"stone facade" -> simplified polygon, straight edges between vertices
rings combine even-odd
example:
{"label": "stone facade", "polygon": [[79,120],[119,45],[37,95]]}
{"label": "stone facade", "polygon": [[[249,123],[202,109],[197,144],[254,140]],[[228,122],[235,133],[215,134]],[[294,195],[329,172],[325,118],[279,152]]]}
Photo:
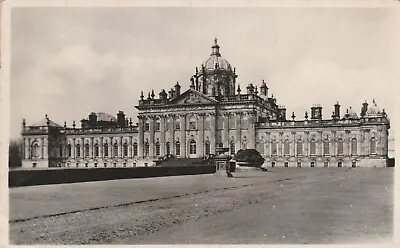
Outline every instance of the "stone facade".
{"label": "stone facade", "polygon": [[322,106],[312,106],[309,118],[307,111],[303,120],[295,120],[294,112],[290,120],[286,120],[286,107],[278,105],[274,96],[269,96],[267,84],[263,81],[259,87],[249,84],[244,93],[236,84],[237,72],[220,54],[216,39],[210,57],[198,68],[190,79],[190,88],[181,93],[181,86],[177,82],[168,93],[163,89],[157,99],[153,90],[146,99],[142,91],[139,102],[136,107],[139,111],[137,125],[132,125],[132,120],[128,120],[121,110],[116,117],[102,113],[91,113],[88,118],[81,121],[81,128],[77,128],[74,122],[72,127],[61,126],[53,122],[47,117],[37,124],[27,126],[24,119],[22,135],[24,142],[23,167],[121,167],[152,166],[154,160],[169,154],[184,158],[200,158],[210,154],[215,154],[216,147],[229,147],[230,154],[234,154],[240,149],[257,149],[266,159],[265,166],[308,167],[322,167],[326,166],[343,167],[385,167],[388,151],[388,133],[390,123],[384,110],[380,110],[374,100],[370,106],[366,102],[362,104],[360,117],[351,108],[341,117],[339,103],[335,104],[332,119],[322,120]]}

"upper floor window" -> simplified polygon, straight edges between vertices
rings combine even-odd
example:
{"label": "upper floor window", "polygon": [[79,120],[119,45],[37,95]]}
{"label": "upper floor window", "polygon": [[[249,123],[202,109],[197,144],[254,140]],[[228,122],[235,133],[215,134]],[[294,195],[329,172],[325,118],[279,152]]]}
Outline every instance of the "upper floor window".
{"label": "upper floor window", "polygon": [[149,131],[150,129],[150,123],[146,122],[145,125],[145,129],[144,127],[145,131]]}
{"label": "upper floor window", "polygon": [[296,153],[298,155],[302,155],[303,153],[303,141],[299,139],[297,142],[297,146]]}
{"label": "upper floor window", "polygon": [[104,157],[108,157],[109,155],[109,150],[108,152],[109,147],[107,143],[105,143],[104,146]]}
{"label": "upper floor window", "polygon": [[327,139],[326,138],[323,142],[323,154],[325,155],[329,155],[330,151],[329,153],[329,140]]}
{"label": "upper floor window", "polygon": [[357,155],[357,139],[355,138],[354,137],[351,141],[351,155]]}
{"label": "upper floor window", "polygon": [[114,157],[118,157],[118,145],[116,142],[113,146],[113,155]]}
{"label": "upper floor window", "polygon": [[312,155],[316,155],[316,142],[313,138],[310,142],[310,154]]}
{"label": "upper floor window", "polygon": [[229,124],[229,129],[235,129],[236,125],[236,120],[235,115],[230,115],[229,117],[229,121],[228,126]]}
{"label": "upper floor window", "polygon": [[128,157],[128,145],[126,141],[123,145],[123,155],[124,157]]}
{"label": "upper floor window", "polygon": [[81,149],[80,144],[77,144],[76,147],[76,155],[77,157],[81,157]]}
{"label": "upper floor window", "polygon": [[344,150],[343,145],[343,139],[340,138],[340,140],[339,138],[337,144],[338,148],[337,146],[337,151],[338,155],[343,155]]}
{"label": "upper floor window", "polygon": [[290,145],[289,140],[286,139],[284,142],[284,155],[290,155]]}
{"label": "upper floor window", "polygon": [[204,120],[204,129],[208,130],[211,129],[211,119],[208,115]]}
{"label": "upper floor window", "polygon": [[39,145],[36,143],[34,143],[31,148],[31,156],[32,158],[36,158],[39,157]]}
{"label": "upper floor window", "polygon": [[68,144],[67,149],[68,157],[71,157],[72,155],[72,148],[71,144]]}
{"label": "upper floor window", "polygon": [[180,120],[176,120],[175,123],[175,130],[180,130],[181,128]]}
{"label": "upper floor window", "polygon": [[210,154],[210,143],[211,142],[207,141],[205,143],[205,154],[208,155]]}
{"label": "upper floor window", "polygon": [[96,143],[94,147],[95,149],[94,148],[95,152],[95,157],[99,157],[99,145]]}
{"label": "upper floor window", "polygon": [[135,143],[133,143],[133,156],[137,156],[138,154],[138,145],[135,141]]}
{"label": "upper floor window", "polygon": [[89,148],[90,150],[89,144],[85,144],[84,149],[84,154],[86,158],[90,156],[90,153]]}

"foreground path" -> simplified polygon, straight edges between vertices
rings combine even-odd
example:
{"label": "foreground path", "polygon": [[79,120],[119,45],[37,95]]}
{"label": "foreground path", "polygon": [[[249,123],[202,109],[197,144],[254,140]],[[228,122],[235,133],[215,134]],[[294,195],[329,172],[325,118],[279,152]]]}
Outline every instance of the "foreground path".
{"label": "foreground path", "polygon": [[[393,169],[360,169],[348,170],[341,168],[323,168],[319,169],[309,168],[289,169],[281,168],[263,174],[251,172],[237,174],[240,178],[231,179],[209,175],[182,177],[184,181],[172,183],[168,178],[154,180],[146,186],[152,188],[156,182],[160,182],[157,188],[164,192],[172,192],[170,184],[181,186],[180,192],[176,187],[175,193],[190,192],[198,192],[178,197],[142,202],[124,206],[91,210],[51,217],[41,217],[30,220],[10,223],[10,242],[14,244],[103,244],[220,243],[331,243],[366,242],[390,238],[392,231],[393,201]],[[123,189],[115,199],[124,199],[124,194],[129,195],[127,188],[132,189],[139,181],[133,180],[107,182],[104,186]],[[75,202],[82,200],[89,195],[88,191],[75,192],[71,200]],[[146,195],[146,192],[137,191],[134,196]],[[75,185],[85,188],[90,189],[86,184]],[[101,191],[96,189],[95,194]],[[60,199],[69,199],[65,196]],[[179,178],[175,176],[172,181]]]}

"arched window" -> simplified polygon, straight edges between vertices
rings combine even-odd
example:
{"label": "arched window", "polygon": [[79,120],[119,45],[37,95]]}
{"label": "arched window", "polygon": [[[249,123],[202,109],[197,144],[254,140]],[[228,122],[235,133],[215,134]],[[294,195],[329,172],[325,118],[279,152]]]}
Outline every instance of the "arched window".
{"label": "arched window", "polygon": [[323,154],[325,155],[329,155],[330,151],[329,153],[329,140],[327,139],[326,138],[323,142]]}
{"label": "arched window", "polygon": [[235,155],[235,143],[236,142],[232,141],[230,143],[230,153],[231,155]]}
{"label": "arched window", "polygon": [[297,140],[297,142],[296,153],[298,156],[303,154],[303,141],[301,139]]}
{"label": "arched window", "polygon": [[276,140],[273,140],[271,144],[271,155],[276,156],[277,154],[277,144]]}
{"label": "arched window", "polygon": [[166,145],[166,154],[170,154],[170,142],[167,142]]}
{"label": "arched window", "polygon": [[176,156],[180,156],[180,143],[178,140],[175,144],[175,150]]}
{"label": "arched window", "polygon": [[133,156],[137,156],[138,154],[138,146],[137,142],[134,142],[133,145]]}
{"label": "arched window", "polygon": [[218,142],[218,147],[223,147],[223,143],[221,141],[219,144]]}
{"label": "arched window", "polygon": [[351,141],[351,155],[357,155],[357,139],[355,138],[354,137]]}
{"label": "arched window", "polygon": [[31,157],[34,158],[38,158],[39,156],[39,145],[36,143],[34,143],[31,148]]}
{"label": "arched window", "polygon": [[109,147],[107,143],[105,143],[104,146],[104,157],[108,157],[109,155]]}
{"label": "arched window", "polygon": [[76,147],[76,157],[81,157],[81,149],[80,144],[77,144]]}
{"label": "arched window", "polygon": [[89,148],[90,148],[89,144],[85,144],[84,147],[84,155],[87,159],[90,155],[90,153]]}
{"label": "arched window", "polygon": [[149,155],[149,142],[145,142],[144,147],[144,155],[147,156]]}
{"label": "arched window", "polygon": [[339,138],[337,142],[337,154],[339,155],[343,155],[344,148],[343,147],[343,139]]}
{"label": "arched window", "polygon": [[370,140],[370,154],[376,154],[376,138],[374,137],[373,136]]}
{"label": "arched window", "polygon": [[116,142],[113,146],[113,157],[118,157],[118,145]]}
{"label": "arched window", "polygon": [[160,143],[157,141],[155,144],[155,155],[158,156],[160,155]]}
{"label": "arched window", "polygon": [[310,155],[316,155],[316,141],[313,139],[311,139],[310,142]]}
{"label": "arched window", "polygon": [[94,147],[95,149],[95,157],[99,157],[99,145],[96,143]]}
{"label": "arched window", "polygon": [[284,142],[284,155],[290,155],[290,145],[289,140],[286,139]]}
{"label": "arched window", "polygon": [[124,157],[128,157],[128,145],[126,141],[123,145],[123,155]]}
{"label": "arched window", "polygon": [[205,143],[205,154],[208,155],[210,154],[210,143],[211,142],[207,141]]}
{"label": "arched window", "polygon": [[69,144],[68,143],[67,150],[68,157],[72,157],[72,146],[73,145]]}
{"label": "arched window", "polygon": [[189,147],[189,151],[191,155],[195,155],[196,153],[196,142],[195,140],[191,140],[190,143]]}

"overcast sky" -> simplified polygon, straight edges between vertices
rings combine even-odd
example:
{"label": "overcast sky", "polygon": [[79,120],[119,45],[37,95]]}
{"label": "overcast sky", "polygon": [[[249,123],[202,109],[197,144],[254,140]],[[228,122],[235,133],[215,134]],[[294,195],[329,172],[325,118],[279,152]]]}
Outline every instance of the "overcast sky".
{"label": "overcast sky", "polygon": [[21,130],[22,117],[26,119],[28,125],[38,121],[48,114],[52,120],[62,125],[65,120],[70,127],[74,119],[78,123],[91,112],[106,112],[114,115],[121,109],[136,122],[137,113],[134,107],[138,102],[141,89],[146,93],[154,89],[157,95],[164,88],[168,91],[178,80],[185,91],[189,86],[189,79],[197,67],[209,57],[214,37],[218,37],[221,53],[237,70],[239,83],[243,90],[248,83],[260,84],[264,78],[279,104],[287,106],[288,118],[294,110],[298,120],[314,104],[322,104],[325,118],[330,118],[336,100],[342,105],[341,114],[351,105],[359,114],[362,102],[366,99],[370,104],[373,98],[393,119],[394,109],[395,63],[395,12],[388,9],[348,9],[264,8],[254,9],[246,8],[81,8],[22,8],[12,10],[11,105],[11,137],[18,137]]}

